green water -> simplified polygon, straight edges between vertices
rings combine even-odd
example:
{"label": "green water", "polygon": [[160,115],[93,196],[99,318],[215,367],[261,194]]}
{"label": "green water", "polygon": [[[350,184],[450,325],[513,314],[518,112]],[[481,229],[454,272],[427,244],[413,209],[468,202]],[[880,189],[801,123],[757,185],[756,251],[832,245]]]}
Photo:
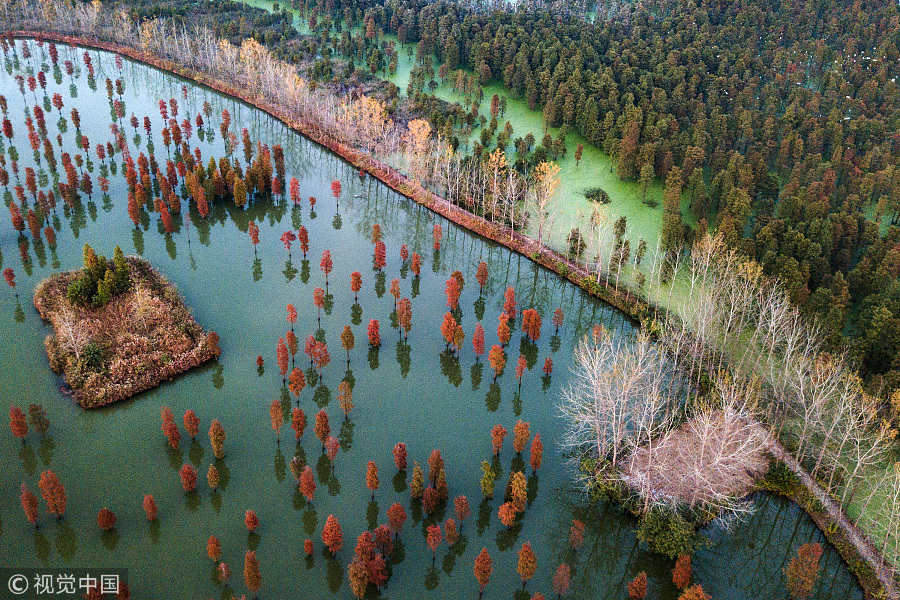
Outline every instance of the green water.
{"label": "green water", "polygon": [[[586,237],[590,229],[589,221],[594,210],[598,210],[611,228],[614,221],[624,215],[627,219],[627,236],[635,249],[640,239],[645,239],[651,248],[655,246],[661,230],[663,185],[656,181],[647,188],[646,200],[637,182],[621,180],[616,173],[611,158],[571,129],[566,138],[567,153],[556,161],[560,168],[560,185],[550,207],[552,225],[549,230],[550,244],[558,249],[565,249],[567,237],[572,228],[579,228]],[[502,131],[507,120],[514,130],[512,139],[532,134],[539,145],[546,132],[556,139],[560,128],[546,128],[541,110],[531,110],[525,100],[511,96],[501,83],[494,81],[482,87],[485,94],[478,111],[490,122],[490,98],[495,94],[506,99],[506,109],[503,116],[498,118],[498,131]],[[398,62],[396,73],[380,72],[376,75],[392,82],[405,94],[416,59],[406,52],[408,47],[415,48],[415,44],[402,45],[394,34],[381,35],[378,41],[393,41],[397,50]],[[449,102],[466,104],[464,97],[456,93],[452,87],[451,76],[445,85],[436,77],[438,84],[432,95]],[[308,22],[300,10],[279,4],[279,9],[292,12],[294,25],[300,33],[309,35]],[[605,189],[612,201],[605,205],[592,202],[584,196],[584,191],[597,187]],[[277,3],[273,0],[240,0],[251,6],[271,11]],[[683,214],[686,221],[693,224],[697,219],[684,203]],[[574,157],[576,146],[583,143],[583,157],[577,165]],[[478,139],[481,130],[476,127],[470,137],[470,142]],[[537,224],[532,222],[532,235],[537,235]],[[435,72],[438,66],[436,58],[432,56]],[[513,157],[514,149],[511,143],[508,151]]]}
{"label": "green water", "polygon": [[[7,431],[0,436],[0,566],[127,567],[134,598],[224,598],[245,592],[241,574],[244,551],[255,547],[262,566],[262,598],[351,598],[345,570],[359,532],[383,522],[388,505],[400,501],[409,513],[384,598],[473,598],[478,594],[471,563],[483,546],[493,555],[494,571],[485,598],[524,598],[516,571],[516,552],[525,540],[535,547],[539,568],[527,591],[551,594],[551,575],[562,561],[573,565],[572,598],[624,598],[626,581],[646,570],[652,598],[672,599],[671,562],[650,554],[635,538],[633,520],[611,505],[592,505],[579,493],[559,444],[564,425],[553,407],[570,370],[573,344],[596,322],[622,336],[635,333],[623,316],[531,262],[453,226],[354,169],[257,110],[148,67],[124,60],[120,70],[111,54],[90,50],[97,89],[91,89],[80,49],[59,46],[60,64],[71,59],[78,73],[55,82],[46,49],[30,43],[32,58],[24,59],[20,42],[17,62],[7,55],[0,77],[0,92],[7,98],[23,182],[25,166],[36,166],[26,136],[25,105],[34,106],[35,93],[20,94],[14,76],[48,72],[47,94],[61,93],[68,127],[57,147],[58,115],[47,113],[47,129],[56,151],[76,154],[70,108],[81,113],[81,132],[90,139],[95,192],[73,208],[60,205],[50,219],[56,232],[56,249],[19,236],[7,218],[0,219],[1,266],[16,270],[18,300],[8,288],[0,291],[0,408],[5,416],[11,404],[43,403],[52,423],[44,440],[32,432],[24,446]],[[84,242],[108,254],[115,244],[147,258],[178,287],[200,323],[221,335],[222,358],[130,401],[86,413],[58,390],[61,382],[49,369],[42,343],[49,330],[30,304],[34,286],[50,273],[79,266]],[[148,149],[142,126],[137,145],[127,118],[152,118],[156,156],[165,164],[158,99],[178,98],[179,118],[194,118],[207,101],[213,108],[202,142],[195,128],[189,143],[207,160],[225,153],[218,129],[222,108],[232,113],[232,132],[247,127],[252,139],[284,147],[287,175],[299,177],[303,207],[262,200],[243,210],[217,203],[206,217],[176,218],[176,231],[168,235],[154,213],[137,230],[128,218],[121,152],[107,198],[95,182],[101,166],[92,147],[110,139],[111,116],[104,83],[107,77],[124,81],[125,129],[133,157]],[[783,598],[781,571],[801,543],[825,540],[795,505],[761,495],[754,515],[728,532],[716,526],[703,531],[710,543],[694,557],[696,578],[714,598]],[[335,267],[329,278],[333,304],[320,321],[333,358],[316,390],[305,389],[300,400],[310,422],[299,446],[286,426],[277,445],[269,423],[268,404],[283,393],[275,362],[275,344],[287,329],[284,308],[290,301],[300,311],[296,331],[301,340],[318,328],[312,294],[325,280],[317,265],[323,249],[331,249]],[[456,547],[441,546],[434,566],[423,535],[430,520],[410,504],[405,479],[396,476],[390,450],[398,440],[407,443],[410,459],[424,464],[433,447],[444,454],[451,497],[467,494],[474,510]],[[545,323],[536,349],[525,348],[534,361],[518,395],[514,369],[522,335],[515,331],[505,372],[494,385],[484,358],[480,379],[470,343],[480,299],[474,271],[482,259],[489,265],[490,279],[483,296],[486,345],[494,344],[504,288],[514,286],[520,308],[536,307]],[[529,505],[520,525],[508,531],[496,518],[504,484],[515,461],[509,436],[501,456],[497,498],[481,502],[479,463],[491,457],[489,429],[498,422],[509,430],[520,417],[544,439],[544,462],[537,476],[529,476]],[[37,532],[25,521],[17,498],[21,481],[34,490],[43,469],[56,471],[68,491],[68,510],[61,523],[42,515],[43,526]],[[460,302],[467,339],[459,361],[447,355],[438,329],[445,310],[444,281],[458,268],[467,280]],[[861,598],[859,588],[832,548],[826,546],[816,599]],[[160,431],[160,407],[170,406],[180,424],[183,411],[194,408],[201,421],[201,436],[171,451]],[[211,494],[202,476],[213,459],[205,432],[216,417],[228,432],[220,492]],[[342,445],[332,478],[312,431],[313,414],[324,405]],[[399,278],[402,295],[412,298],[413,324],[407,351],[392,324],[392,278]],[[314,466],[318,487],[311,507],[296,492],[287,463],[296,452]],[[212,533],[223,542],[223,559],[232,567],[231,590],[217,585],[204,543]],[[345,546],[333,561],[322,554],[321,529],[329,513],[340,518]],[[372,269],[370,231],[373,223],[381,224],[388,253],[383,283]],[[291,263],[278,237],[302,224],[310,231],[309,263],[294,246]],[[352,419],[345,423],[336,399],[339,380],[350,375],[355,381]],[[588,522],[585,545],[576,555],[566,550],[567,530],[574,516]],[[425,258],[419,282],[400,264],[399,248],[404,243]],[[184,495],[176,471],[188,461],[202,473],[197,493]],[[381,321],[383,345],[377,353],[365,348],[365,327],[372,317]],[[348,370],[338,336],[349,322],[358,340]],[[372,503],[364,482],[367,461],[379,464],[381,485]],[[103,534],[96,526],[96,512],[106,505],[119,516],[115,531]],[[146,522],[140,501],[147,492],[155,495],[160,517],[154,526]],[[249,536],[242,521],[246,509],[255,509],[262,525]],[[364,274],[358,307],[349,289],[350,272]],[[246,232],[250,219],[260,224],[260,242],[255,255]],[[438,221],[445,231],[440,253],[432,252],[431,230]],[[557,306],[565,312],[565,323],[556,337],[548,320]],[[549,355],[555,371],[549,385],[542,385],[540,367]],[[303,539],[310,537],[317,549],[311,562],[303,556]],[[330,194],[334,178],[343,182],[339,203]],[[266,358],[264,374],[257,375],[256,355]],[[306,198],[318,198],[314,213]],[[438,510],[442,522],[453,510]]]}

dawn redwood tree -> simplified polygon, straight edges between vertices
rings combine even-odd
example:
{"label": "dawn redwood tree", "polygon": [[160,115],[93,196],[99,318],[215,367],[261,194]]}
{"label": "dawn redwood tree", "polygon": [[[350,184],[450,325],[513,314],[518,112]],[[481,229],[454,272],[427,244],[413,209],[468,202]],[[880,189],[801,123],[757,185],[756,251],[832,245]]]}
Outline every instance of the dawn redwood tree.
{"label": "dawn redwood tree", "polygon": [[306,385],[306,380],[303,371],[299,368],[296,367],[292,369],[288,378],[288,388],[293,395],[299,399],[299,397]]}
{"label": "dawn redwood tree", "polygon": [[207,557],[215,563],[218,563],[222,554],[221,545],[217,537],[211,534],[206,543]]}
{"label": "dawn redwood tree", "polygon": [[512,502],[504,502],[498,509],[498,518],[505,527],[511,528],[515,522],[518,513],[515,506]]}
{"label": "dawn redwood tree", "polygon": [[527,583],[535,574],[537,566],[537,561],[536,556],[529,542],[524,542],[518,553],[517,571],[522,581],[522,585],[524,590]]}
{"label": "dawn redwood tree", "polygon": [[349,420],[349,415],[353,408],[353,393],[350,384],[347,380],[343,380],[339,383],[338,390],[338,398],[340,406],[345,415],[345,420]]}
{"label": "dawn redwood tree", "polygon": [[280,337],[277,343],[276,350],[276,356],[278,367],[284,383],[288,372],[289,362],[289,352],[284,338]]}
{"label": "dawn redwood tree", "polygon": [[403,297],[399,302],[397,308],[397,315],[399,324],[404,333],[404,340],[408,338],[409,331],[411,330],[412,320],[412,308],[410,298]]}
{"label": "dawn redwood tree", "polygon": [[255,511],[247,509],[245,512],[244,522],[245,526],[250,533],[255,532],[259,525],[259,521]]}
{"label": "dawn redwood tree", "polygon": [[407,449],[405,443],[399,442],[393,447],[392,453],[394,462],[398,471],[405,471],[407,467]]}
{"label": "dawn redwood tree", "polygon": [[373,245],[382,240],[382,229],[379,223],[373,223],[371,229],[371,233],[370,238]]}
{"label": "dawn redwood tree", "polygon": [[448,546],[453,547],[459,539],[460,535],[457,526],[456,521],[452,517],[445,520],[444,531]]}
{"label": "dawn redwood tree", "polygon": [[454,511],[461,531],[463,526],[463,522],[467,519],[471,511],[468,499],[465,495],[461,495],[454,498]]}
{"label": "dawn redwood tree", "polygon": [[501,452],[505,436],[507,435],[507,430],[500,424],[496,424],[490,431],[493,453],[496,457]]}
{"label": "dawn redwood tree", "polygon": [[148,494],[144,496],[142,503],[142,507],[145,513],[147,521],[155,521],[158,517],[158,508],[155,502],[154,496],[152,494]]}
{"label": "dawn redwood tree", "polygon": [[559,307],[553,312],[552,323],[555,328],[555,333],[558,334],[559,328],[563,325],[564,317],[563,311]]}
{"label": "dawn redwood tree", "polygon": [[328,277],[330,273],[333,269],[333,262],[330,250],[323,250],[322,256],[320,262],[320,268],[325,276],[326,288],[328,288]]}
{"label": "dawn redwood tree", "polygon": [[386,247],[384,242],[379,240],[374,246],[373,265],[375,270],[382,270],[386,265]]}
{"label": "dawn redwood tree", "polygon": [[225,429],[217,419],[213,419],[208,434],[215,458],[220,459],[224,458],[225,453],[224,448],[224,444],[226,437]]}
{"label": "dawn redwood tree", "polygon": [[400,533],[407,517],[406,513],[403,507],[400,503],[395,502],[390,506],[386,512],[390,529],[396,538]]}
{"label": "dawn redwood tree", "polygon": [[394,300],[394,310],[397,311],[397,304],[400,297],[400,281],[397,277],[391,280],[390,290],[390,294]]}
{"label": "dawn redwood tree", "polygon": [[12,405],[9,410],[10,429],[13,435],[24,442],[28,431],[28,426],[25,414],[18,406]]}
{"label": "dawn redwood tree", "polygon": [[557,569],[552,579],[552,587],[558,598],[560,598],[568,593],[571,580],[571,570],[568,564],[562,562]]}
{"label": "dawn redwood tree", "polygon": [[461,292],[458,280],[454,277],[450,277],[445,284],[446,305],[453,311],[457,310],[459,306],[459,299]]}
{"label": "dawn redwood tree", "polygon": [[16,291],[15,271],[11,268],[6,268],[3,272],[4,278],[9,287],[13,289],[15,295],[18,296]]}
{"label": "dawn redwood tree", "polygon": [[231,570],[228,564],[224,562],[219,562],[216,568],[218,582],[225,584],[230,578],[231,574]]}
{"label": "dawn redwood tree", "polygon": [[439,474],[444,468],[445,465],[440,449],[433,449],[430,454],[428,459],[429,477],[432,486],[436,485]]}
{"label": "dawn redwood tree", "polygon": [[354,301],[358,303],[358,293],[361,289],[362,285],[362,280],[360,272],[356,271],[351,273],[351,290],[354,294]]}
{"label": "dawn redwood tree", "polygon": [[797,555],[792,558],[784,570],[786,586],[792,600],[804,600],[810,596],[814,588],[819,572],[819,562],[823,552],[821,545],[817,543],[802,544],[798,549]]}
{"label": "dawn redwood tree", "polygon": [[711,596],[704,591],[701,585],[695,584],[682,591],[677,600],[711,600]]}
{"label": "dawn redwood tree", "polygon": [[493,371],[493,380],[496,381],[497,377],[502,374],[506,363],[506,358],[502,347],[498,345],[493,345],[490,350],[488,356],[490,365]]}
{"label": "dawn redwood tree", "polygon": [[574,518],[569,531],[569,544],[573,551],[577,551],[583,543],[584,539],[585,523],[582,521]]}
{"label": "dawn redwood tree", "polygon": [[210,464],[210,465],[207,471],[207,481],[209,486],[212,491],[214,491],[218,488],[219,484],[220,478],[218,470],[214,464]]}
{"label": "dawn redwood tree", "polygon": [[548,378],[552,375],[553,369],[553,362],[551,357],[546,357],[542,370],[546,377]]}
{"label": "dawn redwood tree", "polygon": [[324,289],[316,287],[313,293],[313,302],[317,310],[317,322],[321,324],[321,311],[325,305],[325,298],[326,294]]}
{"label": "dawn redwood tree", "polygon": [[348,366],[350,363],[350,352],[355,346],[355,337],[349,324],[345,326],[340,336],[341,338],[342,347],[345,349]]}
{"label": "dawn redwood tree", "polygon": [[56,515],[57,519],[61,519],[65,512],[67,500],[65,489],[56,474],[50,470],[46,470],[41,473],[38,485],[42,497],[46,504],[48,513]]}
{"label": "dawn redwood tree", "polygon": [[372,348],[379,348],[381,344],[380,329],[379,321],[375,319],[371,319],[368,324],[367,333],[369,343]]}
{"label": "dawn redwood tree", "polygon": [[255,254],[256,252],[256,248],[259,243],[259,227],[254,221],[250,221],[248,225],[248,234],[250,238]]}
{"label": "dawn redwood tree", "polygon": [[436,253],[440,251],[442,236],[443,236],[442,229],[441,225],[438,223],[433,224],[433,249]]}
{"label": "dawn redwood tree", "polygon": [[367,464],[365,479],[367,489],[371,492],[371,500],[374,501],[374,496],[379,486],[378,469],[374,461],[369,460]]}
{"label": "dawn redwood tree", "polygon": [[311,355],[312,361],[320,377],[322,371],[330,362],[330,355],[327,348],[327,344],[324,342],[317,341],[312,347]]}
{"label": "dawn redwood tree", "polygon": [[179,474],[183,489],[187,493],[195,492],[198,477],[196,469],[189,463],[185,463],[179,471]]}
{"label": "dawn redwood tree", "polygon": [[692,573],[691,560],[691,554],[681,554],[676,560],[675,566],[672,570],[672,580],[677,589],[682,590],[686,588],[690,583]]}
{"label": "dawn redwood tree", "polygon": [[97,516],[97,523],[99,528],[104,531],[109,531],[114,527],[117,519],[114,512],[105,507],[100,509]]}
{"label": "dawn redwood tree", "polygon": [[38,501],[36,496],[28,488],[25,483],[22,483],[20,487],[20,502],[27,521],[37,528],[39,526],[38,519]]}
{"label": "dawn redwood tree", "polygon": [[186,431],[190,436],[193,441],[199,433],[199,420],[195,413],[192,409],[187,409],[183,416],[183,423]]}
{"label": "dawn redwood tree", "polygon": [[289,255],[289,261],[291,256],[291,248],[292,244],[296,239],[296,235],[291,231],[284,231],[280,237],[280,240],[283,244]]}
{"label": "dawn redwood tree", "polygon": [[424,490],[422,496],[421,503],[423,511],[428,517],[436,510],[439,499],[437,490],[433,487],[428,486]]}
{"label": "dawn redwood tree", "polygon": [[342,547],[343,543],[343,535],[341,527],[338,520],[332,513],[327,518],[321,534],[323,542],[333,557]]}
{"label": "dawn redwood tree", "polygon": [[298,350],[298,339],[296,335],[293,330],[288,330],[285,335],[286,344],[290,354],[291,365],[293,366],[295,361],[295,356]]}
{"label": "dawn redwood tree", "polygon": [[472,345],[476,358],[476,362],[481,358],[479,357],[485,353],[484,329],[481,323],[477,323],[472,338]]}
{"label": "dawn redwood tree", "polygon": [[178,449],[180,442],[180,433],[175,422],[173,415],[168,407],[164,407],[162,410],[162,415],[163,419],[161,428],[170,446],[174,449]]}
{"label": "dawn redwood tree", "polygon": [[272,400],[269,409],[270,422],[272,428],[276,434],[276,439],[277,443],[280,443],[280,430],[284,422],[284,415],[280,402],[277,398]]}
{"label": "dawn redwood tree", "polygon": [[300,407],[294,407],[292,410],[292,419],[291,426],[295,433],[295,440],[299,441],[302,437],[306,427],[307,422],[305,413]]}
{"label": "dawn redwood tree", "polygon": [[513,448],[517,454],[521,454],[530,439],[530,424],[521,420],[517,420],[513,430]]}
{"label": "dawn redwood tree", "polygon": [[309,538],[304,539],[304,552],[307,558],[311,558],[313,554],[314,550],[314,546],[313,541]]}
{"label": "dawn redwood tree", "polygon": [[308,232],[305,227],[301,225],[298,230],[297,235],[297,239],[301,247],[302,254],[304,259],[306,259],[309,248],[309,237]]}
{"label": "dawn redwood tree", "polygon": [[518,384],[518,389],[521,390],[522,379],[524,374],[527,369],[527,361],[526,357],[522,354],[520,354],[517,359],[515,373]]}
{"label": "dawn redwood tree", "polygon": [[449,348],[454,342],[454,335],[458,326],[458,324],[456,320],[450,312],[445,312],[440,328],[440,332],[446,343],[446,347]]}
{"label": "dawn redwood tree", "polygon": [[286,319],[291,327],[291,331],[295,330],[294,329],[294,324],[296,323],[298,315],[297,311],[293,304],[288,303],[286,307]]}
{"label": "dawn redwood tree", "polygon": [[627,588],[630,600],[642,600],[646,597],[647,591],[647,576],[646,572],[642,571],[629,582],[628,581]]}
{"label": "dawn redwood tree", "polygon": [[499,317],[498,321],[497,334],[498,340],[502,346],[506,346],[509,342],[511,337],[511,331],[506,313],[502,313]]}
{"label": "dawn redwood tree", "polygon": [[410,269],[416,278],[420,276],[422,260],[421,256],[417,253],[413,251]]}
{"label": "dawn redwood tree", "polygon": [[482,597],[485,588],[489,582],[492,572],[492,560],[486,548],[484,548],[477,556],[474,563],[473,572],[476,579],[479,585],[479,598]]}
{"label": "dawn redwood tree", "polygon": [[536,473],[540,468],[542,462],[543,446],[540,435],[539,433],[534,436],[531,445],[530,450],[529,463],[534,473]]}
{"label": "dawn redwood tree", "polygon": [[424,491],[424,477],[422,469],[418,462],[414,460],[414,465],[412,477],[410,483],[410,496],[412,500],[420,499],[423,495]]}
{"label": "dawn redwood tree", "polygon": [[442,540],[442,532],[439,524],[432,524],[427,527],[426,534],[426,542],[433,553],[433,565],[436,559],[436,551]]}
{"label": "dawn redwood tree", "polygon": [[489,276],[487,264],[483,261],[481,261],[478,266],[476,274],[476,280],[479,284],[479,295],[481,295],[486,284]]}
{"label": "dawn redwood tree", "polygon": [[360,600],[365,596],[367,588],[369,582],[368,577],[368,570],[365,562],[356,556],[349,564],[347,568],[347,574],[350,590],[354,597]]}
{"label": "dawn redwood tree", "polygon": [[516,315],[516,307],[515,290],[510,286],[504,291],[504,298],[503,313],[509,321],[510,320],[514,319]]}
{"label": "dawn redwood tree", "polygon": [[536,309],[531,308],[522,311],[522,327],[523,331],[532,343],[537,342],[540,336],[542,323],[540,315]]}
{"label": "dawn redwood tree", "polygon": [[262,580],[259,563],[254,550],[248,550],[245,555],[243,575],[246,587],[255,595],[259,590],[261,586]]}
{"label": "dawn redwood tree", "polygon": [[316,419],[314,427],[314,432],[321,443],[323,454],[325,450],[325,443],[331,431],[328,416],[324,409],[320,409],[316,415]]}
{"label": "dawn redwood tree", "polygon": [[316,484],[312,468],[308,465],[306,465],[301,473],[299,481],[299,488],[301,493],[305,498],[308,503],[312,502],[314,498],[316,488]]}
{"label": "dawn redwood tree", "polygon": [[446,470],[442,467],[439,472],[435,485],[438,495],[438,499],[443,502],[447,500],[449,495],[449,489],[448,484],[446,478]]}
{"label": "dawn redwood tree", "polygon": [[510,499],[515,506],[516,510],[521,513],[525,511],[527,503],[527,480],[522,472],[518,471],[514,471],[510,475],[508,486]]}
{"label": "dawn redwood tree", "polygon": [[340,448],[340,443],[338,439],[333,436],[329,436],[326,440],[325,444],[325,448],[326,456],[331,464],[332,472],[334,469],[334,462],[336,458],[338,451]]}

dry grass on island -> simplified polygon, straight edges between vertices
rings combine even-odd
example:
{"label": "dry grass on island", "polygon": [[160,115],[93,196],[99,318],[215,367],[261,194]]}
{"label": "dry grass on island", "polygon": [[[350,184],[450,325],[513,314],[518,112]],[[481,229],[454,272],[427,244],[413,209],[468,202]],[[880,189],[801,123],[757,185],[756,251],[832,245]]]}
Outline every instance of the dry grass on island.
{"label": "dry grass on island", "polygon": [[117,246],[112,260],[99,256],[86,244],[84,251],[85,268],[52,275],[38,285],[34,294],[34,304],[41,317],[52,324],[55,334],[46,336],[45,345],[51,368],[63,375],[77,402],[84,408],[95,408],[126,399],[217,357],[220,352],[217,333],[205,331],[194,319],[175,287],[141,258],[124,256]]}

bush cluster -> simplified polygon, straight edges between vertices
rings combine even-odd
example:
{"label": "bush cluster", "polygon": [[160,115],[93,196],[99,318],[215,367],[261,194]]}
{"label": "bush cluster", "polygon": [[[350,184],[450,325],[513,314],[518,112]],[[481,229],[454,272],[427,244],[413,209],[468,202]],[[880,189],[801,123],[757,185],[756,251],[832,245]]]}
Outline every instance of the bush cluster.
{"label": "bush cluster", "polygon": [[68,286],[66,296],[69,302],[80,306],[97,308],[105,305],[115,296],[128,290],[130,285],[129,268],[119,245],[115,247],[113,259],[109,260],[98,254],[86,243],[83,249],[83,269],[81,275]]}

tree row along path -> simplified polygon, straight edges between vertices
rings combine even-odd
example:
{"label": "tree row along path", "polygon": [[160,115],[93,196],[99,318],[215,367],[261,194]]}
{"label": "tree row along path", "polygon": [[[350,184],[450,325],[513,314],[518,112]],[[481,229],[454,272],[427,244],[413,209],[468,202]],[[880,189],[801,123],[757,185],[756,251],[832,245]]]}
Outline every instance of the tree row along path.
{"label": "tree row along path", "polygon": [[[776,459],[781,461],[799,478],[800,482],[822,505],[832,522],[840,528],[845,538],[854,548],[860,557],[871,567],[882,586],[886,597],[895,600],[900,598],[900,592],[893,577],[893,571],[876,547],[848,517],[840,505],[811,477],[797,460],[774,437],[770,437],[769,451]],[[812,510],[807,512],[824,533],[829,524]],[[850,561],[853,556],[844,556],[845,561]],[[839,552],[844,555],[840,547],[836,546]]]}
{"label": "tree row along path", "polygon": [[[313,120],[291,118],[279,107],[266,100],[262,95],[252,93],[247,86],[239,88],[220,80],[209,74],[184,67],[173,62],[131,47],[97,38],[37,30],[15,30],[2,33],[7,37],[39,39],[98,49],[116,53],[188,79],[223,94],[234,97],[266,113],[316,143],[328,149],[398,192],[469,231],[502,245],[567,279],[590,294],[601,299],[636,320],[644,316],[676,318],[669,310],[627,291],[615,289],[604,276],[590,273],[587,269],[564,256],[508,227],[495,224],[450,202],[367,153],[352,147],[328,134]],[[775,458],[781,460],[799,477],[801,482],[823,505],[827,512],[859,554],[872,567],[888,598],[900,600],[900,596],[890,570],[876,548],[847,517],[841,507],[809,476],[798,462],[773,437],[769,450]],[[828,524],[809,513],[823,531]]]}

